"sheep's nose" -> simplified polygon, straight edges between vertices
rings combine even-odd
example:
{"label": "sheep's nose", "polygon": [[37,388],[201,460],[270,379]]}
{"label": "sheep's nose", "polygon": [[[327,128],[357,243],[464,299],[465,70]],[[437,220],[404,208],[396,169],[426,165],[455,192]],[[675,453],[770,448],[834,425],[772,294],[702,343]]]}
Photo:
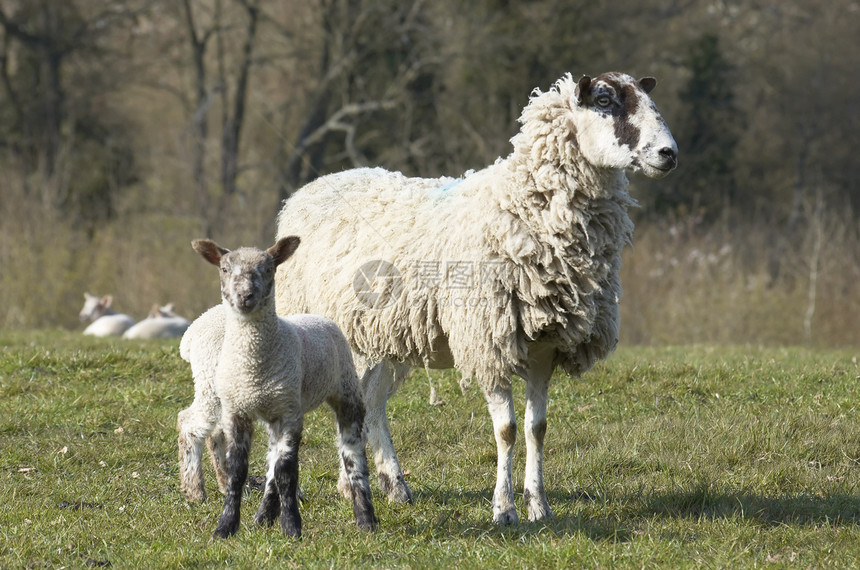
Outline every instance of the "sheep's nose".
{"label": "sheep's nose", "polygon": [[659,154],[666,164],[671,164],[673,167],[677,165],[677,153],[676,149],[667,146],[662,148],[658,152]]}

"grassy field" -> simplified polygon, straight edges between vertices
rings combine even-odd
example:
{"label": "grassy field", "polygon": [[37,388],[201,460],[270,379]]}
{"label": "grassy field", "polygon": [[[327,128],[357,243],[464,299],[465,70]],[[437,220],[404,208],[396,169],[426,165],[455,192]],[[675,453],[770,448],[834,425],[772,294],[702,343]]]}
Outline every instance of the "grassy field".
{"label": "grassy field", "polygon": [[[221,505],[210,466],[206,464],[210,500],[202,505],[188,506],[178,492],[175,417],[193,396],[189,369],[178,355],[178,342],[104,341],[60,331],[0,335],[0,568],[81,567],[145,568],[228,566],[238,568],[303,567],[521,568],[526,567],[848,567],[860,561],[860,419],[857,412],[860,352],[778,348],[623,348],[581,380],[558,377],[552,388],[546,460],[547,491],[556,515],[551,521],[500,528],[492,525],[490,503],[495,471],[495,451],[490,420],[476,388],[461,395],[454,373],[434,373],[433,381],[444,405],[428,405],[429,383],[423,372],[415,375],[388,405],[392,432],[416,500],[413,506],[389,505],[373,485],[380,530],[371,536],[355,530],[350,505],[335,493],[337,471],[332,414],[322,409],[308,416],[301,456],[303,538],[297,542],[251,523],[261,493],[248,490],[239,534],[226,542],[210,540]],[[263,438],[257,437],[250,473],[264,474]],[[514,475],[521,486],[524,457],[521,436]],[[517,382],[518,416],[522,416],[522,384]]]}

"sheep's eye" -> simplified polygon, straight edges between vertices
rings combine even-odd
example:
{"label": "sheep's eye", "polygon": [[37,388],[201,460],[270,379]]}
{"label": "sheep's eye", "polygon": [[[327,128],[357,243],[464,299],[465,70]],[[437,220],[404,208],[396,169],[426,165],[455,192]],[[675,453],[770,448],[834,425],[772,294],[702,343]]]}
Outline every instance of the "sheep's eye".
{"label": "sheep's eye", "polygon": [[222,265],[220,268],[222,273],[228,273],[228,269],[226,265]]}
{"label": "sheep's eye", "polygon": [[601,95],[595,99],[595,103],[600,107],[607,107],[611,105],[612,99],[607,95]]}

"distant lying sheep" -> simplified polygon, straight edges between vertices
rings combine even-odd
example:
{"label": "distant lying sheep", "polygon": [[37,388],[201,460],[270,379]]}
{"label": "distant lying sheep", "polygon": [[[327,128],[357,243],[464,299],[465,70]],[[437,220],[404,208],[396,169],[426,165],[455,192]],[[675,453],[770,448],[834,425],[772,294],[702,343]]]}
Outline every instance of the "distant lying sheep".
{"label": "distant lying sheep", "polygon": [[481,170],[456,178],[422,179],[380,169],[356,169],[321,177],[287,199],[279,215],[278,235],[296,234],[308,243],[277,276],[277,309],[279,313],[312,312],[329,316],[342,328],[355,352],[367,365],[363,379],[369,436],[374,451],[380,485],[391,501],[412,501],[394,449],[385,412],[386,402],[411,366],[458,369],[466,380],[475,378],[484,393],[493,422],[498,455],[496,484],[492,504],[494,522],[517,523],[511,465],[517,430],[512,394],[512,375],[526,381],[525,435],[526,447],[524,499],[530,521],[550,516],[542,472],[548,386],[556,367],[577,378],[612,351],[618,343],[621,251],[632,239],[633,225],[626,210],[635,203],[628,193],[627,168],[659,179],[677,166],[677,145],[648,93],[657,85],[653,78],[636,79],[616,72],[592,78],[564,76],[547,92],[535,90],[523,112],[510,155]]}
{"label": "distant lying sheep", "polygon": [[225,538],[237,533],[242,492],[248,472],[248,456],[255,419],[264,421],[269,435],[268,468],[263,499],[255,518],[258,524],[271,525],[279,514],[282,532],[296,537],[301,535],[301,519],[298,508],[298,450],[305,413],[325,402],[334,410],[337,421],[338,444],[342,468],[346,474],[356,522],[360,529],[373,530],[377,524],[370,493],[363,427],[365,411],[349,346],[337,326],[328,319],[313,315],[294,315],[283,319],[276,316],[273,291],[275,268],[291,256],[300,242],[295,236],[283,238],[266,251],[244,247],[231,252],[208,240],[196,240],[192,246],[209,262],[220,267],[222,304],[207,311],[191,325],[181,341],[180,354],[191,363],[195,382],[195,401],[178,415],[181,488],[190,501],[205,497],[200,462],[203,441],[218,430],[223,434],[225,454],[220,460],[226,473],[224,508],[213,536]]}
{"label": "distant lying sheep", "polygon": [[189,326],[191,322],[173,312],[173,303],[164,306],[154,305],[147,318],[137,323],[125,331],[122,338],[135,339],[178,338],[182,336]]}
{"label": "distant lying sheep", "polygon": [[110,307],[114,298],[109,294],[102,297],[95,296],[84,292],[85,302],[79,314],[79,318],[83,322],[91,321],[82,334],[100,337],[115,336],[121,336],[131,327],[135,324],[134,320],[127,315],[118,313]]}

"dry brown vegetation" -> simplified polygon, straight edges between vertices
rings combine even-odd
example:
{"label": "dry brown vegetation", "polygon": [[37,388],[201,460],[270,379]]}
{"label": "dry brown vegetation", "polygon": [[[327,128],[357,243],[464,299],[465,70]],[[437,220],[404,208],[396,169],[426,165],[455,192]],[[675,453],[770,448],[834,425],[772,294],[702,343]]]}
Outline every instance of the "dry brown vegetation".
{"label": "dry brown vegetation", "polygon": [[217,301],[217,291],[187,244],[204,235],[226,243],[270,243],[280,200],[319,174],[359,165],[378,165],[420,176],[456,175],[507,153],[518,115],[533,87],[547,88],[565,72],[593,74],[612,69],[659,77],[655,98],[680,143],[679,172],[660,182],[633,179],[633,193],[640,201],[635,246],[625,256],[622,342],[644,344],[702,342],[860,346],[860,190],[860,164],[853,158],[860,134],[858,58],[860,3],[754,0],[732,3],[669,2],[501,1],[458,2],[329,0],[307,3],[246,0],[0,0],[0,328],[75,327],[83,291],[115,294],[116,308],[140,319],[154,302],[172,302],[189,318]]}

